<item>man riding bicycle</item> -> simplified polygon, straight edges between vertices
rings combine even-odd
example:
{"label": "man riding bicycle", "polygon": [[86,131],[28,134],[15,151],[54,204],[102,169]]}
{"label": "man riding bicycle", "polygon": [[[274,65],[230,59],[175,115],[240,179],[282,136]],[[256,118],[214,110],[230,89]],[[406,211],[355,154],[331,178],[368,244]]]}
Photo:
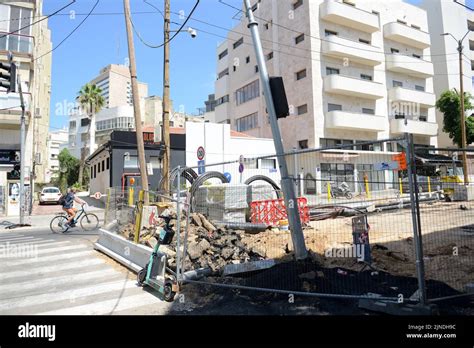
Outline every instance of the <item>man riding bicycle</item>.
{"label": "man riding bicycle", "polygon": [[70,188],[67,194],[64,198],[63,208],[62,209],[67,212],[69,218],[68,218],[67,222],[64,227],[75,227],[75,224],[71,224],[75,216],[77,211],[78,210],[74,208],[74,202],[76,202],[82,205],[86,204],[86,202],[79,198],[75,196],[76,192],[76,188]]}

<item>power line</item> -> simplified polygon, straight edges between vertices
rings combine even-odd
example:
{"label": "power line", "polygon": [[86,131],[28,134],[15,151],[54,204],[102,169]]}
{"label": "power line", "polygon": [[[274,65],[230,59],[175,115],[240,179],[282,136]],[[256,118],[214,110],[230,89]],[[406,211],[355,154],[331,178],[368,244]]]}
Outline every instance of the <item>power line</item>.
{"label": "power line", "polygon": [[34,60],[35,61],[36,61],[47,55],[51,53],[62,45],[67,39],[73,35],[75,31],[77,31],[82,24],[87,20],[99,3],[100,0],[97,0],[87,16],[68,34],[61,42],[52,49]]}
{"label": "power line", "polygon": [[171,38],[170,38],[165,42],[161,44],[157,45],[150,44],[145,41],[141,36],[137,29],[136,28],[132,19],[132,16],[130,16],[130,21],[133,29],[140,41],[145,45],[150,48],[154,48],[154,49],[163,47],[166,44],[172,41],[182,30],[192,16],[200,2],[200,0],[196,0],[196,2],[194,6],[189,15],[181,26]]}
{"label": "power line", "polygon": [[69,4],[66,5],[49,15],[43,18],[42,18],[35,22],[27,25],[11,32],[4,34],[1,37],[0,35],[0,39],[12,34],[16,33],[24,29],[28,28],[57,14],[66,8],[72,5],[72,4],[76,2],[76,0],[72,0]]}
{"label": "power line", "polygon": [[165,17],[163,11],[156,6],[150,3],[146,0],[144,0],[144,4],[145,3],[156,10],[156,11],[160,13],[164,20]]}
{"label": "power line", "polygon": [[[331,42],[331,41],[302,32],[296,30],[274,22],[273,20],[267,20],[267,19],[256,16],[254,17],[268,24],[277,26],[288,31],[290,31],[298,34],[302,34],[305,36],[318,40],[327,42]],[[229,4],[222,0],[218,1],[223,5],[227,6],[240,12],[244,14],[246,13],[243,10],[236,7],[230,4]],[[442,56],[458,54],[457,51],[456,53],[436,54],[438,55],[430,54],[429,56],[433,57],[434,56]],[[368,52],[375,53],[382,53],[379,51],[365,49],[364,50]],[[384,54],[389,55],[397,55],[397,53],[388,52],[384,52]],[[342,43],[338,43],[338,45],[344,46],[350,48],[354,48],[353,46],[341,44]],[[359,49],[359,50],[363,50],[363,49]]]}

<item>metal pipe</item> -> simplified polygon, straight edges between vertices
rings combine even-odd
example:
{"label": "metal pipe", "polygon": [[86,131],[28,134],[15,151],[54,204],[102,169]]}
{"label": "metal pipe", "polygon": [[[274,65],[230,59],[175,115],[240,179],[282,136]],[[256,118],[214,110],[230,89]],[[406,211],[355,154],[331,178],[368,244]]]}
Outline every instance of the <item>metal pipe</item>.
{"label": "metal pipe", "polygon": [[25,138],[26,134],[25,115],[25,105],[24,100],[21,83],[20,74],[17,74],[18,85],[19,89],[21,109],[22,110],[21,115],[20,138],[20,213],[19,211],[20,218],[20,222],[19,220],[20,225],[24,225],[25,201],[25,189],[24,184],[25,186],[24,180],[25,172],[24,174],[25,166]]}
{"label": "metal pipe", "polygon": [[308,255],[305,243],[294,187],[291,179],[289,176],[286,160],[283,156],[284,150],[281,136],[276,115],[276,112],[264,55],[258,29],[258,23],[255,19],[251,7],[250,0],[244,0],[246,10],[246,14],[249,21],[248,27],[251,32],[254,44],[255,52],[260,74],[260,79],[263,86],[267,109],[268,109],[269,117],[275,148],[278,158],[280,169],[282,188],[284,195],[285,205],[287,212],[295,254],[297,260],[305,259]]}
{"label": "metal pipe", "polygon": [[182,274],[180,272],[180,242],[181,220],[181,204],[180,200],[181,188],[180,190],[181,182],[181,168],[182,167],[178,166],[177,188],[177,200],[176,204],[177,214],[177,228],[176,226],[177,232],[176,230],[177,236],[177,242],[176,246],[177,250],[176,257],[176,265],[177,281],[181,281]]}

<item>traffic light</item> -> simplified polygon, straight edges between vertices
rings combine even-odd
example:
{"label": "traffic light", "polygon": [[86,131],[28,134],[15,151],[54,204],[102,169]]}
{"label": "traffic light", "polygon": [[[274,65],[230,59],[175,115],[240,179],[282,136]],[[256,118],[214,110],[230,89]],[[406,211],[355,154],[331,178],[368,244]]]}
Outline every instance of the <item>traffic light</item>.
{"label": "traffic light", "polygon": [[0,87],[3,87],[7,89],[7,93],[16,93],[17,91],[17,68],[16,64],[12,62],[10,63],[0,62]]}

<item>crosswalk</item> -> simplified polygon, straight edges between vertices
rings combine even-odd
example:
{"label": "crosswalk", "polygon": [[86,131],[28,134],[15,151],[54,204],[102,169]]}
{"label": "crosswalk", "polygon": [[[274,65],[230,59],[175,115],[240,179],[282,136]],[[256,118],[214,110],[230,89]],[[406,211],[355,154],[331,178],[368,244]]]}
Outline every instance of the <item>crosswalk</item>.
{"label": "crosswalk", "polygon": [[91,241],[72,238],[66,235],[59,235],[12,232],[1,232],[0,233],[0,315],[79,315],[142,314],[166,314],[171,310],[172,304],[161,301],[152,291],[136,286],[136,275],[94,250]]}

